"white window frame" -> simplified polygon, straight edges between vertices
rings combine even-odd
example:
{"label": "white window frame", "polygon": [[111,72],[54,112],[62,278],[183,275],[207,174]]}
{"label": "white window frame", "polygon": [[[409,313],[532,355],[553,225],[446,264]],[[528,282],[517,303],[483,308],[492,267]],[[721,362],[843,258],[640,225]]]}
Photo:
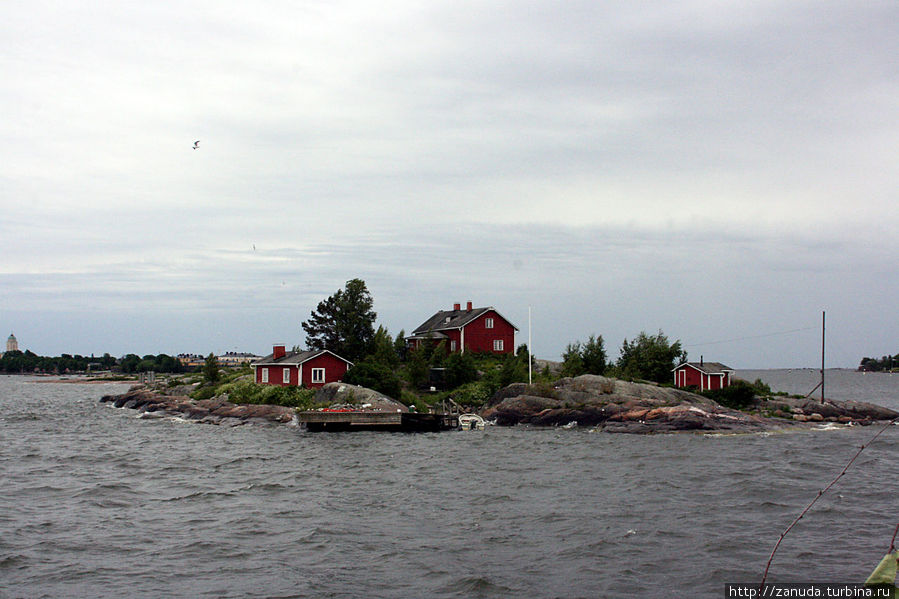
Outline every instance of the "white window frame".
{"label": "white window frame", "polygon": [[494,351],[503,351],[504,349],[504,344],[502,339],[496,339],[493,341],[493,345]]}
{"label": "white window frame", "polygon": [[324,383],[326,379],[325,372],[325,368],[311,368],[311,383]]}
{"label": "white window frame", "polygon": [[264,383],[268,383],[269,381],[269,369],[267,368],[262,368],[261,377],[261,382]]}
{"label": "white window frame", "polygon": [[488,329],[493,329],[494,327],[494,320],[492,317],[489,317],[485,318],[485,328]]}
{"label": "white window frame", "polygon": [[451,352],[455,352],[457,349],[457,341],[455,340],[451,340],[450,343],[450,350]]}
{"label": "white window frame", "polygon": [[289,367],[285,367],[282,372],[282,382],[285,383],[289,384],[291,379],[290,378],[290,369]]}

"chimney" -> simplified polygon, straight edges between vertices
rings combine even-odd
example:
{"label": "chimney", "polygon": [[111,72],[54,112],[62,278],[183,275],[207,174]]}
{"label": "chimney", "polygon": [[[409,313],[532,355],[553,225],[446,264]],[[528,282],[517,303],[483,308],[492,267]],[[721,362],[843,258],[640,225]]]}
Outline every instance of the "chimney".
{"label": "chimney", "polygon": [[703,356],[701,354],[700,361],[700,366],[703,366],[704,362]]}
{"label": "chimney", "polygon": [[466,305],[466,310],[467,312],[471,312],[473,308],[472,307],[472,301],[468,301]]}
{"label": "chimney", "polygon": [[273,349],[273,359],[278,359],[284,357],[286,354],[286,346],[283,344],[274,344]]}
{"label": "chimney", "polygon": [[461,308],[461,304],[459,303],[455,303],[453,306],[453,310],[455,311],[459,311]]}

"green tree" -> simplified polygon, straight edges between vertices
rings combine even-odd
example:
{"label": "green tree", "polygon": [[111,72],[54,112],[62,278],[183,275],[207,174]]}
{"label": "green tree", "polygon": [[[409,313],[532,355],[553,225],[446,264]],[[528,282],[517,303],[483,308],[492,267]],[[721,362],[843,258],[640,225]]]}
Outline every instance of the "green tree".
{"label": "green tree", "polygon": [[523,360],[518,356],[506,354],[503,358],[496,380],[501,388],[516,382],[527,382],[528,378],[527,363],[526,354]]}
{"label": "green tree", "polygon": [[580,341],[568,344],[565,351],[562,355],[563,361],[561,370],[561,374],[566,377],[574,377],[585,373],[584,362],[582,356],[582,349]]}
{"label": "green tree", "polygon": [[336,292],[318,304],[317,309],[311,312],[310,319],[301,324],[307,335],[306,344],[309,349],[327,349],[353,362],[360,361],[371,352],[371,346],[375,335],[374,324],[377,315],[373,310],[373,300],[364,282],[360,279],[352,279],[346,283],[345,288]]}
{"label": "green tree", "polygon": [[9,373],[16,372],[23,372],[25,367],[25,360],[23,352],[19,350],[12,351],[4,352],[2,359],[0,359],[0,365],[2,365],[2,370]]}
{"label": "green tree", "polygon": [[154,361],[154,369],[158,372],[178,373],[183,371],[183,365],[175,358],[166,354],[159,354]]}
{"label": "green tree", "polygon": [[586,374],[604,375],[607,367],[607,357],[602,336],[590,335],[587,342],[583,344],[579,341],[568,344],[563,354],[562,375],[570,377]]}
{"label": "green tree", "polygon": [[406,349],[405,332],[402,328],[394,340],[394,348],[397,355],[401,361],[405,361],[407,348]]}
{"label": "green tree", "polygon": [[381,364],[389,368],[394,369],[399,365],[400,359],[395,349],[394,341],[385,327],[379,326],[374,335],[371,346],[371,352],[365,361]]}
{"label": "green tree", "polygon": [[210,353],[206,359],[203,368],[203,376],[206,381],[214,385],[220,379],[220,372],[217,359],[214,353]]}
{"label": "green tree", "polygon": [[585,373],[589,374],[602,375],[605,373],[607,365],[607,357],[602,336],[597,336],[591,335],[581,349],[581,356]]}
{"label": "green tree", "polygon": [[447,388],[452,389],[477,380],[478,374],[476,364],[474,359],[470,353],[453,352],[444,359],[445,377],[445,381]]}
{"label": "green tree", "polygon": [[124,373],[130,374],[138,371],[138,365],[141,361],[140,357],[134,354],[127,354],[119,361],[119,369]]}
{"label": "green tree", "polygon": [[103,357],[99,360],[103,368],[108,369],[112,368],[115,364],[115,359],[108,352],[103,354]]}
{"label": "green tree", "polygon": [[622,345],[617,365],[620,376],[628,378],[641,379],[664,383],[670,382],[672,377],[671,372],[679,364],[687,360],[687,352],[683,349],[679,340],[671,344],[661,330],[657,335],[651,336],[642,331],[631,343],[626,338]]}
{"label": "green tree", "polygon": [[401,392],[401,382],[394,370],[385,364],[368,361],[363,361],[351,367],[344,376],[342,380],[349,384],[358,385],[372,389],[394,399],[399,399]]}
{"label": "green tree", "polygon": [[405,370],[406,377],[409,383],[415,388],[419,388],[423,387],[428,383],[429,377],[429,366],[427,353],[423,347],[409,352],[407,358]]}
{"label": "green tree", "polygon": [[426,344],[426,351],[430,351],[429,358],[429,363],[431,367],[436,368],[444,367],[444,363],[448,354],[446,340],[442,340],[435,345],[431,344]]}

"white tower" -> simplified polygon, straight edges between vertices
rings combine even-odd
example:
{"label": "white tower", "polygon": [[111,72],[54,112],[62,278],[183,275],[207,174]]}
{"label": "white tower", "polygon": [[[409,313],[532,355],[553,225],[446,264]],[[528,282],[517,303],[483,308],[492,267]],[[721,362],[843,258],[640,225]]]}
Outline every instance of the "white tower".
{"label": "white tower", "polygon": [[16,339],[14,335],[11,333],[7,340],[6,345],[6,352],[14,351],[18,351],[18,344]]}

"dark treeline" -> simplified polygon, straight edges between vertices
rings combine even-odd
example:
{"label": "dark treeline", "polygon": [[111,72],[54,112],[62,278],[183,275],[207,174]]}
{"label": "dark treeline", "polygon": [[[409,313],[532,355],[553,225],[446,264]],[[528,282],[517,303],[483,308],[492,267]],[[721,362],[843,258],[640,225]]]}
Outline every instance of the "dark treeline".
{"label": "dark treeline", "polygon": [[879,359],[875,358],[865,357],[861,360],[858,370],[863,371],[870,371],[874,372],[885,371],[890,371],[893,369],[899,368],[899,354],[892,356],[884,356]]}
{"label": "dark treeline", "polygon": [[129,354],[121,358],[116,358],[107,353],[100,357],[64,354],[56,357],[44,357],[28,351],[11,351],[4,353],[0,360],[0,372],[8,373],[51,373],[56,374],[104,371],[114,371],[128,374],[148,371],[178,373],[183,372],[184,368],[177,358],[165,354],[140,356]]}

